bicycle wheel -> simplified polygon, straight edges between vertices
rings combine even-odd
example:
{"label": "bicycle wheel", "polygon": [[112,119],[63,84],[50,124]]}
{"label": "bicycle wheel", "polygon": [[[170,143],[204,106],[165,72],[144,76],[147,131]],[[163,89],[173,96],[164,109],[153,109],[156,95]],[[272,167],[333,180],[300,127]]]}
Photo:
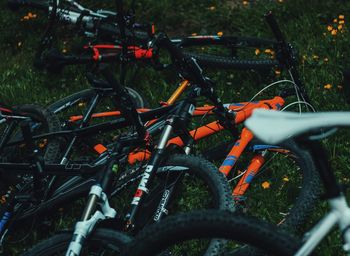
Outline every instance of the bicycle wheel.
{"label": "bicycle wheel", "polygon": [[[313,160],[308,152],[297,146],[293,140],[289,140],[277,147],[264,147],[264,144],[256,140],[250,144],[251,149],[255,149],[255,152],[263,152],[265,160],[264,164],[258,173],[253,179],[249,181],[250,185],[246,193],[234,198],[251,214],[266,218],[269,222],[280,224],[296,231],[302,227],[319,198],[321,191],[320,179]],[[245,152],[237,164],[233,176],[229,178],[230,182],[235,189],[239,189],[240,181],[239,172],[243,173],[252,157],[252,155]],[[229,142],[225,142],[202,154],[209,160],[218,160],[226,157],[227,152],[233,145]]]}
{"label": "bicycle wheel", "polygon": [[204,54],[192,53],[185,50],[184,56],[195,59],[201,67],[204,67],[216,69],[225,69],[248,70],[269,70],[275,67],[279,67],[280,65],[278,61],[274,60],[270,60],[266,59],[266,60],[243,59],[225,56],[214,55]]}
{"label": "bicycle wheel", "polygon": [[[215,166],[201,158],[187,155],[176,154],[168,158],[166,162],[159,167],[156,177],[147,196],[140,206],[135,225],[138,230],[151,223],[156,222],[167,215],[177,212],[185,212],[196,209],[220,209],[233,211],[234,207],[232,198],[226,178],[219,172]],[[112,195],[117,195],[116,209],[125,209],[125,207],[130,201],[132,194],[136,189],[137,182],[133,182],[140,178],[144,169],[144,165],[137,168],[131,168],[121,175],[115,187],[116,188]],[[223,240],[214,240],[206,247],[209,255],[218,255],[225,243]],[[127,187],[130,188],[130,183],[134,183],[134,189],[123,190]]]}
{"label": "bicycle wheel", "polygon": [[[58,114],[62,112],[67,109],[71,108],[74,106],[85,106],[91,99],[95,94],[95,90],[93,89],[86,89],[68,96],[55,102],[48,106],[48,110],[52,112],[53,113]],[[139,93],[135,90],[131,88],[127,87],[126,88],[127,90],[131,96],[132,99],[134,103],[137,108],[144,108],[148,106],[147,100]]]}
{"label": "bicycle wheel", "polygon": [[[176,215],[167,218],[156,224],[150,226],[141,231],[131,243],[126,248],[122,255],[134,256],[139,255],[149,256],[158,255],[208,255],[201,252],[195,251],[189,247],[189,241],[194,242],[198,242],[215,237],[229,240],[227,251],[224,255],[238,256],[238,255],[292,255],[297,249],[299,245],[299,241],[288,234],[267,223],[261,221],[257,219],[225,211],[211,210],[205,210]],[[251,248],[251,254],[246,249]]]}
{"label": "bicycle wheel", "polygon": [[[99,228],[93,231],[93,232],[87,239],[81,255],[105,255],[103,256],[112,255],[118,255],[125,244],[131,241],[129,237],[124,234],[108,229]],[[67,249],[70,242],[72,238],[72,233],[68,232],[63,232],[65,233],[58,234],[48,239],[41,242],[23,254],[23,256],[52,256],[65,255]]]}
{"label": "bicycle wheel", "polygon": [[[93,89],[87,89],[68,96],[48,106],[48,110],[56,114],[60,120],[62,129],[74,129],[78,128],[82,120],[83,115],[86,114],[87,109],[90,102],[96,95],[96,91]],[[98,154],[102,153],[94,148],[98,144],[102,144],[106,146],[121,132],[126,130],[119,129],[115,129],[110,132],[101,134],[97,133],[91,138],[87,139],[83,138],[79,138],[79,153],[72,156],[76,160],[89,156],[96,157],[96,153]],[[89,119],[89,125],[98,124],[102,122],[110,121],[117,118],[115,114],[116,108],[112,108],[115,106],[114,95],[113,91],[110,92],[103,95],[99,100],[95,108],[93,113],[101,113],[98,117]],[[128,87],[127,89],[131,96],[132,100],[137,108],[142,108],[148,105],[146,101],[138,92]]]}

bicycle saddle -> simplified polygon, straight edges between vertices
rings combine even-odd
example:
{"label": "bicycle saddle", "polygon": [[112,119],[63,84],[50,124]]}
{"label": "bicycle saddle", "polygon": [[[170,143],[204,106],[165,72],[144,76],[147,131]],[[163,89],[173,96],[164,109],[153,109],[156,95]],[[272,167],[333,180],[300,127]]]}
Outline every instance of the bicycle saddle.
{"label": "bicycle saddle", "polygon": [[350,112],[329,112],[307,113],[284,112],[278,111],[260,109],[256,109],[251,116],[245,123],[246,127],[252,131],[254,135],[266,143],[273,144],[279,143],[287,139],[310,131],[314,129],[341,126],[350,126]]}

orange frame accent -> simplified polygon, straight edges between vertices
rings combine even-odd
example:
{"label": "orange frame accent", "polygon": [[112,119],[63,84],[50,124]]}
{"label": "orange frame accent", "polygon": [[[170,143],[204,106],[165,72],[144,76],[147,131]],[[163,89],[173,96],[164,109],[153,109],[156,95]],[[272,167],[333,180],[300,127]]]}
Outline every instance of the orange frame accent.
{"label": "orange frame accent", "polygon": [[[225,104],[227,108],[235,112],[235,123],[239,124],[245,121],[249,117],[255,109],[259,108],[279,110],[283,106],[285,102],[283,98],[277,96],[272,99],[253,102],[245,102],[229,104]],[[253,135],[247,128],[243,128],[239,139],[231,149],[229,153],[219,169],[224,175],[228,176],[235,164],[249,143],[253,139]],[[258,172],[265,160],[263,156],[257,154],[252,159],[245,174],[241,178],[233,191],[233,196],[237,199],[242,197],[248,188],[251,180]],[[197,141],[225,129],[219,123],[218,121],[214,121],[189,132],[196,142]],[[128,160],[129,164],[133,164],[137,162],[147,160],[150,158],[151,152],[144,150],[136,150],[128,155]],[[189,81],[183,80],[176,90],[167,101],[165,105],[171,105],[177,100],[189,85]],[[197,107],[193,113],[193,116],[212,115],[214,107],[212,106],[204,106],[202,107]],[[92,118],[118,116],[122,115],[120,111],[112,111],[110,112],[96,113],[92,115]],[[179,136],[168,141],[168,145],[175,144],[181,147],[185,145]],[[84,118],[80,115],[78,116],[71,116],[69,120],[75,122]],[[99,144],[99,146],[95,150],[100,154],[104,151],[101,150],[103,145]],[[151,109],[137,109],[138,113],[146,112]],[[152,120],[146,123],[147,127],[156,122],[156,120]]]}
{"label": "orange frame accent", "polygon": [[252,159],[245,173],[239,181],[232,193],[235,200],[239,201],[245,193],[253,179],[265,162],[265,158],[261,155],[257,154]]}

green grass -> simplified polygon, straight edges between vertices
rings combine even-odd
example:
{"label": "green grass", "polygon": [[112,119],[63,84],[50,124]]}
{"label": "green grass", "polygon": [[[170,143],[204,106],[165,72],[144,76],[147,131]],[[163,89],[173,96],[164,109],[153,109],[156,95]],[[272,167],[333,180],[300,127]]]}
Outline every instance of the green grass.
{"label": "green grass", "polygon": [[[241,1],[209,0],[192,1],[188,0],[164,0],[158,1],[145,0],[137,2],[137,17],[139,21],[151,21],[155,23],[158,31],[164,31],[170,35],[204,34],[221,32],[225,35],[239,35],[272,38],[270,30],[262,17],[269,9],[273,11],[286,37],[300,53],[300,72],[310,98],[318,111],[349,110],[344,97],[341,70],[350,66],[349,51],[350,34],[346,16],[342,31],[333,36],[327,29],[327,25],[333,25],[333,20],[341,14],[347,15],[350,6],[350,2],[338,0],[331,1],[323,0],[319,1],[287,0],[281,2],[272,0],[248,1],[248,5],[243,5]],[[50,74],[35,69],[32,65],[34,55],[47,20],[44,13],[28,9],[11,12],[6,7],[6,0],[0,2],[0,41],[1,51],[0,74],[0,100],[12,105],[27,103],[35,103],[46,105],[74,92],[89,87],[84,78],[84,67],[67,67],[62,74]],[[244,101],[248,100],[258,91],[272,81],[285,76],[274,77],[274,73],[264,74],[249,72],[225,71],[208,71],[207,74],[216,81],[219,95],[227,102]],[[153,107],[158,105],[158,101],[166,99],[170,91],[174,90],[178,78],[170,71],[158,73],[150,68],[140,69],[138,77],[128,85],[141,91]],[[349,157],[350,150],[349,131],[341,130],[336,135],[324,141],[333,167],[341,182],[349,184]],[[339,234],[334,234],[327,238],[322,247],[322,255],[339,255]],[[65,27],[60,29],[58,41],[60,46],[72,51],[71,38],[79,39],[79,36],[68,33],[69,29]],[[113,1],[101,3],[86,0],[82,1],[92,8],[103,7],[113,8]],[[326,211],[327,207],[323,202],[314,212],[310,225]],[[29,11],[38,14],[36,19],[20,21]],[[272,195],[266,198],[266,208],[274,206]],[[265,98],[275,94],[275,89],[261,95]],[[255,48],[243,54],[254,56]],[[331,89],[324,89],[327,84],[331,85]],[[63,46],[64,41],[69,42]]]}

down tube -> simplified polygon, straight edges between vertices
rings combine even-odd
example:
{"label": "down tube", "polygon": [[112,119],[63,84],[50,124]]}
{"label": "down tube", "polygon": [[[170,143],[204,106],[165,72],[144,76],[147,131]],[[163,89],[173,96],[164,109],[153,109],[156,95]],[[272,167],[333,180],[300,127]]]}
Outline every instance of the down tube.
{"label": "down tube", "polygon": [[236,186],[233,191],[233,196],[235,201],[239,201],[244,198],[243,197],[249,186],[251,182],[259,171],[261,167],[265,162],[265,160],[263,156],[259,154],[256,154],[252,159],[245,173],[239,181],[239,182]]}
{"label": "down tube", "polygon": [[[220,131],[224,129],[218,122],[219,121],[215,121],[208,124],[197,129],[191,131],[190,134],[196,141],[208,136],[209,136]],[[130,153],[128,157],[128,163],[130,164],[134,164],[135,162],[149,160],[150,156],[151,155],[149,151],[145,150],[140,150],[142,151],[138,151]],[[168,145],[173,144],[183,147],[184,143],[183,142],[179,136],[178,136],[174,138],[170,140],[169,139]]]}
{"label": "down tube", "polygon": [[243,128],[239,141],[238,139],[220,167],[219,170],[226,176],[229,174],[236,162],[246,147],[253,138],[254,137],[252,133],[246,128]]}

